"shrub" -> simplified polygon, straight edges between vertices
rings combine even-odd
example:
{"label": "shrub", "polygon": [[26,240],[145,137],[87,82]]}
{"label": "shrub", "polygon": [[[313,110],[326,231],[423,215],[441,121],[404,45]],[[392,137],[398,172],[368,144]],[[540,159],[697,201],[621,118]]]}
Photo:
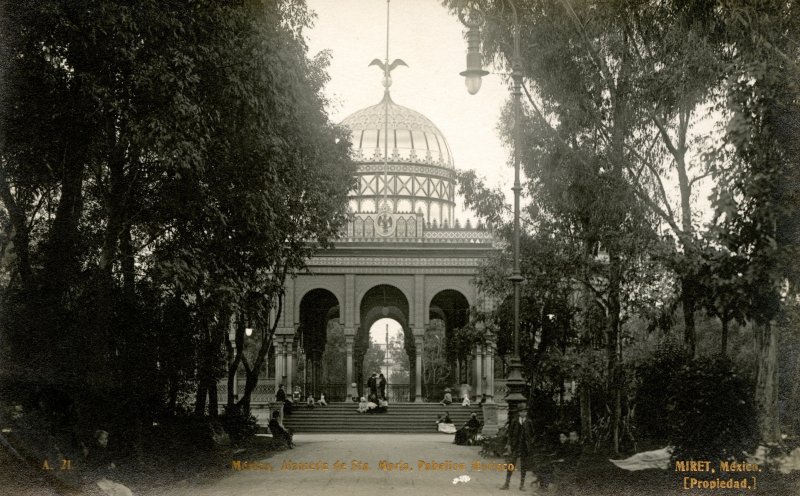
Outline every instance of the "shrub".
{"label": "shrub", "polygon": [[258,425],[256,417],[248,413],[246,414],[242,412],[241,408],[235,407],[233,409],[227,410],[220,416],[220,420],[224,429],[228,434],[233,442],[239,443],[248,439],[255,435],[258,430]]}
{"label": "shrub", "polygon": [[668,342],[658,348],[651,358],[646,362],[636,367],[636,376],[638,380],[638,385],[636,389],[636,431],[640,436],[653,440],[666,442],[670,437],[670,427],[667,420],[671,400],[667,392],[677,381],[677,374],[692,361],[683,347],[676,343]]}
{"label": "shrub", "polygon": [[737,372],[732,362],[726,357],[696,359],[680,368],[666,391],[669,401],[666,415],[670,441],[675,445],[674,457],[684,459],[724,459],[730,457],[741,457],[743,450],[752,451],[757,446],[759,439],[756,408],[753,395],[754,387],[752,381]]}

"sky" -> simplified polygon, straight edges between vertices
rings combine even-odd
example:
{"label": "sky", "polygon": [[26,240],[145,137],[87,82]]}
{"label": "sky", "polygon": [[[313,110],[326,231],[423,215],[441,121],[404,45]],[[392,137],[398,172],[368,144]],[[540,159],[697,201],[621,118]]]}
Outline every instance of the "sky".
{"label": "sky", "polygon": [[[466,43],[463,37],[464,28],[456,17],[450,16],[437,0],[391,0],[389,16],[389,59],[401,58],[409,67],[399,67],[392,72],[391,95],[396,103],[420,112],[431,120],[441,131],[450,145],[456,168],[460,170],[475,169],[491,185],[510,190],[514,170],[508,165],[509,151],[503,146],[496,130],[502,107],[510,94],[501,75],[491,74],[484,78],[480,91],[475,95],[468,95],[461,72],[466,67]],[[381,69],[367,66],[375,57],[383,61],[386,52],[387,0],[307,0],[309,8],[317,14],[313,29],[305,32],[311,55],[324,50],[330,50],[331,62],[328,72],[331,79],[326,88],[326,94],[330,102],[329,115],[334,122],[340,122],[355,111],[379,103],[383,94]],[[375,343],[384,343],[387,323],[391,340],[401,332],[400,324],[390,319],[380,319],[369,330]],[[455,217],[461,220],[475,217],[459,208]]]}
{"label": "sky", "polygon": [[[502,108],[510,93],[501,75],[491,74],[485,77],[480,91],[475,95],[468,95],[461,72],[466,68],[466,43],[463,37],[464,28],[457,18],[448,14],[438,0],[390,0],[389,59],[401,58],[409,67],[398,67],[392,73],[391,97],[397,103],[417,111],[429,118],[443,133],[453,153],[456,168],[460,170],[474,169],[491,185],[510,190],[513,179],[513,169],[508,165],[509,151],[503,146],[496,130]],[[331,104],[328,110],[332,121],[339,122],[357,110],[379,103],[383,93],[381,69],[367,66],[375,58],[384,60],[386,47],[386,0],[308,0],[308,7],[317,14],[315,25],[306,35],[311,55],[327,49],[331,52],[330,78],[326,91]],[[462,221],[471,215],[457,210],[457,217]]]}
{"label": "sky", "polygon": [[[390,0],[389,59],[402,58],[410,67],[398,67],[392,73],[392,97],[395,102],[420,112],[436,124],[447,140],[453,153],[456,168],[460,170],[475,169],[492,187],[499,187],[505,192],[508,203],[512,201],[513,168],[509,164],[510,151],[501,143],[497,130],[501,109],[510,96],[504,76],[493,73],[483,78],[482,87],[476,95],[469,95],[459,74],[466,67],[466,43],[463,37],[464,28],[456,17],[449,15],[438,0]],[[384,59],[386,47],[386,0],[307,0],[309,8],[317,14],[315,25],[306,35],[311,54],[328,49],[332,57],[329,72],[331,79],[325,91],[330,101],[329,116],[337,123],[357,110],[378,103],[382,98],[381,69],[367,66],[374,58]],[[707,199],[712,185],[710,179],[696,184],[693,197],[695,222],[701,224],[711,219],[711,208]],[[663,178],[673,205],[677,207],[677,180],[672,173]],[[476,217],[458,205],[455,217],[462,221]],[[699,123],[694,131],[701,136],[710,134],[711,123]],[[695,149],[690,149],[689,160],[698,160]]]}

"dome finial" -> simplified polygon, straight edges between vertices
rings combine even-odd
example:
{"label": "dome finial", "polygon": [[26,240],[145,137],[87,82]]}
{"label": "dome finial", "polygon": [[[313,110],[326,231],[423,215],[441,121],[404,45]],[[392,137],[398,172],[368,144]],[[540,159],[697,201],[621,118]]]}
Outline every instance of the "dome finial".
{"label": "dome finial", "polygon": [[376,58],[368,65],[371,66],[376,65],[381,68],[384,74],[382,84],[385,88],[384,92],[387,97],[392,83],[390,72],[400,65],[408,67],[408,65],[401,59],[396,59],[389,65],[389,28],[390,24],[389,20],[390,6],[390,0],[387,0],[387,11],[386,34],[386,49],[384,62]]}

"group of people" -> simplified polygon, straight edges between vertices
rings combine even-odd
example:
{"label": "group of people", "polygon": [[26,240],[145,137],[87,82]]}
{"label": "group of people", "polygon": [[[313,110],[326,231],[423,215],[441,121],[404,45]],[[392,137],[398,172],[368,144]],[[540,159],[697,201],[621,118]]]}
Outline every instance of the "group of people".
{"label": "group of people", "polygon": [[[527,407],[523,404],[518,409],[516,416],[509,421],[507,433],[506,454],[506,461],[518,468],[520,475],[520,490],[523,490],[527,472],[530,471],[535,473],[540,487],[546,490],[552,482],[556,466],[560,464],[573,465],[577,462],[582,450],[580,443],[580,438],[576,430],[570,431],[568,436],[565,432],[559,433],[559,441],[554,452],[549,453],[545,450],[535,454],[535,438],[533,425],[527,414]],[[501,489],[509,489],[510,481],[515,470],[506,472],[506,480]]]}
{"label": "group of people", "polygon": [[455,434],[454,443],[460,445],[468,445],[473,443],[481,429],[481,424],[477,417],[477,413],[472,412],[469,419],[460,428],[456,429],[448,411],[443,415],[438,415],[436,422],[438,431],[444,433]]}
{"label": "group of people", "polygon": [[[290,415],[295,404],[300,403],[301,391],[299,387],[295,387],[294,391],[291,397],[287,396],[284,386],[281,383],[276,394],[276,402],[283,403],[283,411],[284,415]],[[305,401],[307,407],[312,408],[315,406],[327,406],[327,402],[324,393],[321,393],[318,401],[314,399],[313,395],[308,395]]]}
{"label": "group of people", "polygon": [[386,397],[386,392],[387,382],[385,377],[382,373],[374,372],[368,380],[367,385],[368,392],[366,397],[361,396],[357,410],[360,413],[386,413],[388,410],[388,401]]}
{"label": "group of people", "polygon": [[[471,406],[470,393],[470,389],[467,385],[461,392],[462,399],[461,406],[463,407],[467,407]],[[453,401],[452,393],[450,388],[445,388],[443,398],[440,402],[441,405],[446,406],[451,405]],[[483,393],[479,405],[483,405],[486,401],[486,395],[487,394]]]}

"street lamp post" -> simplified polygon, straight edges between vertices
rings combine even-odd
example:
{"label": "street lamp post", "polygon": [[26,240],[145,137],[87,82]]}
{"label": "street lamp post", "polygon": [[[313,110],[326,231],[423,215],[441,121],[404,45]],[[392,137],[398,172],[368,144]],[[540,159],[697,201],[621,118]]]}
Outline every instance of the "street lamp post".
{"label": "street lamp post", "polygon": [[[520,285],[524,280],[520,270],[520,256],[519,252],[520,236],[520,195],[521,191],[520,170],[521,128],[520,124],[522,71],[519,44],[519,21],[516,9],[512,1],[508,0],[513,14],[513,19],[512,86],[512,96],[514,116],[513,156],[514,160],[514,184],[512,188],[514,195],[513,269],[509,279],[513,285],[513,338],[514,346],[507,379],[508,393],[505,398],[512,415],[516,413],[521,404],[525,402],[524,392],[526,384],[522,376],[522,367],[519,350],[520,292]],[[470,13],[463,3],[458,13],[460,21],[468,28],[467,35],[468,46],[467,61],[467,70],[461,73],[465,78],[469,94],[475,94],[480,88],[480,78],[489,73],[482,69],[480,47],[480,31],[481,17],[474,8]]]}

